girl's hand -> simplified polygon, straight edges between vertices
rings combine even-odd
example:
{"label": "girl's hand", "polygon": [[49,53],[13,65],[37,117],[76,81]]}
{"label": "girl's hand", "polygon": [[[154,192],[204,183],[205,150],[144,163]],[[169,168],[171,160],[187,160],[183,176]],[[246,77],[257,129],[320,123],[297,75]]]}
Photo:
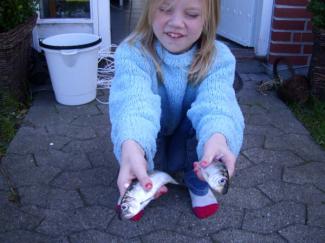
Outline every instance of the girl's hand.
{"label": "girl's hand", "polygon": [[210,137],[205,144],[204,149],[204,153],[202,159],[198,162],[194,162],[194,171],[200,179],[204,180],[202,176],[199,168],[202,167],[207,167],[215,158],[221,160],[226,166],[228,170],[229,176],[232,177],[234,173],[235,169],[235,165],[236,159],[235,155],[229,150],[225,137],[221,134],[220,133],[216,133]]}
{"label": "girl's hand", "polygon": [[[132,140],[128,140],[122,143],[122,150],[120,168],[117,183],[121,198],[123,196],[127,188],[131,183],[133,179],[138,179],[140,183],[144,190],[150,190],[153,186],[150,178],[147,173],[147,161],[145,160],[144,153],[143,149],[136,142]],[[167,187],[163,186],[158,191],[155,195],[156,198],[163,194],[167,192]]]}

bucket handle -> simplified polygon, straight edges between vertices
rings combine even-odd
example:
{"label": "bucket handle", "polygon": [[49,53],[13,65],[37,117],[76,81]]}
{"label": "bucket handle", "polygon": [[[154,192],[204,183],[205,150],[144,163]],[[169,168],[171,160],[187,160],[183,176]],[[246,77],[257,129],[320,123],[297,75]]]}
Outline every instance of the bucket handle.
{"label": "bucket handle", "polygon": [[62,50],[59,52],[63,55],[69,56],[78,54],[78,50]]}

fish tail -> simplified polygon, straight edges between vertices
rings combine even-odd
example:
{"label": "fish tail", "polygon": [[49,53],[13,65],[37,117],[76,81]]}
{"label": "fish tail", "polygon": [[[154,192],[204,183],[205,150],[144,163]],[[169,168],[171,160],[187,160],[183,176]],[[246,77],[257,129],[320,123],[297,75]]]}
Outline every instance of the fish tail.
{"label": "fish tail", "polygon": [[169,175],[168,176],[168,183],[174,184],[177,185],[179,184],[174,178]]}
{"label": "fish tail", "polygon": [[172,177],[169,183],[177,185],[180,184],[174,179]]}

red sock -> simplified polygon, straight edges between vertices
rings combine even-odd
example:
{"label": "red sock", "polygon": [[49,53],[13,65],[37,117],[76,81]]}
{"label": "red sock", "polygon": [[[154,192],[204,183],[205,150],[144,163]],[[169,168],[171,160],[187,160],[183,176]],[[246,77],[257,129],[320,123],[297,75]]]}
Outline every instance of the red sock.
{"label": "red sock", "polygon": [[206,195],[200,196],[193,193],[189,190],[192,202],[192,208],[193,212],[197,218],[202,219],[209,217],[216,213],[219,208],[219,205],[215,197],[210,189]]}
{"label": "red sock", "polygon": [[135,222],[139,221],[142,217],[144,214],[144,210],[141,210],[141,211],[130,219],[131,220]]}
{"label": "red sock", "polygon": [[[144,210],[141,210],[140,212],[131,218],[129,219],[132,221],[136,222],[140,220],[144,214]],[[120,215],[121,211],[120,205],[116,205],[116,209],[115,207],[116,212]]]}
{"label": "red sock", "polygon": [[215,204],[211,204],[206,206],[200,207],[194,207],[192,208],[193,212],[197,218],[202,219],[206,218],[210,216],[211,216],[217,212],[219,208],[219,204],[217,203]]}

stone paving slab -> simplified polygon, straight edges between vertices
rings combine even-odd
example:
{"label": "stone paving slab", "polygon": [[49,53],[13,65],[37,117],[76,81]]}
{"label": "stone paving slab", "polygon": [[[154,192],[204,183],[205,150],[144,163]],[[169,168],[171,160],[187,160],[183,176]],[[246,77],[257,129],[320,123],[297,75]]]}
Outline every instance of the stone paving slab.
{"label": "stone paving slab", "polygon": [[50,135],[47,133],[45,128],[35,128],[31,127],[23,126],[18,131],[16,135],[12,141],[7,151],[10,155],[11,153],[15,154],[19,154],[24,155],[33,153],[37,153],[37,152],[51,149],[55,149],[59,150],[63,148],[67,143],[71,141],[71,139],[62,136],[54,135]]}
{"label": "stone paving slab", "polygon": [[229,229],[227,230],[223,230],[216,234],[213,234],[212,237],[216,242],[225,243],[231,243],[244,242],[251,243],[255,242],[272,243],[276,242],[279,243],[283,243],[288,242],[279,235],[275,234],[266,234],[268,235],[263,234],[259,234],[242,230],[234,229]]}
{"label": "stone paving slab", "polygon": [[171,231],[161,230],[162,231],[157,231],[149,234],[145,236],[142,238],[144,243],[158,242],[162,243],[169,242],[190,243],[212,243],[213,241],[208,237],[195,237],[177,233]]}
{"label": "stone paving slab", "polygon": [[272,126],[274,125],[265,126],[251,125],[246,123],[245,126],[245,135],[252,135],[269,136],[280,136],[284,134],[285,133],[278,128]]}
{"label": "stone paving slab", "polygon": [[285,182],[289,182],[299,184],[306,184],[310,183],[314,185],[319,188],[319,189],[324,191],[325,189],[325,175],[324,177],[325,169],[325,163],[312,162],[303,165],[291,168],[287,168],[284,170],[283,179]]}
{"label": "stone paving slab", "polygon": [[118,190],[116,186],[112,187],[104,186],[105,185],[100,185],[98,186],[92,186],[80,188],[80,196],[83,200],[85,204],[85,205],[94,206],[101,206],[113,209],[116,205],[116,201],[118,200],[118,194],[119,196]]}
{"label": "stone paving slab", "polygon": [[[178,186],[170,186],[167,194],[149,204],[141,221],[134,222],[118,219],[114,209],[119,195],[116,185],[118,170],[118,164],[112,152],[112,144],[109,139],[110,129],[107,106],[94,101],[88,104],[79,106],[65,106],[57,103],[52,92],[40,92],[34,96],[33,104],[0,164],[7,172],[11,182],[20,195],[20,203],[9,202],[10,189],[4,177],[0,175],[0,242],[21,242],[32,243],[43,242],[57,243],[156,242],[325,242],[325,151],[315,143],[309,133],[293,115],[286,105],[276,97],[274,92],[260,93],[255,89],[261,80],[268,80],[262,65],[256,61],[237,62],[237,70],[244,84],[237,96],[245,117],[246,126],[243,146],[237,162],[237,171],[232,179],[228,195],[217,196],[220,206],[217,214],[205,220],[199,220],[192,214],[190,198],[186,188]],[[100,91],[101,100],[107,100],[107,92]]]}
{"label": "stone paving slab", "polygon": [[67,171],[76,171],[80,170],[91,169],[92,168],[92,164],[88,157],[86,153],[74,151],[70,152],[65,152],[57,150],[43,150],[45,151],[40,151],[34,155],[35,162],[38,166],[43,167],[52,167]]}
{"label": "stone paving slab", "polygon": [[247,157],[248,159],[256,164],[262,163],[279,164],[283,165],[287,167],[290,167],[304,163],[305,163],[305,161],[293,153],[289,151],[284,151],[268,150],[261,148],[251,148],[253,149],[248,149],[244,151],[243,150],[243,155]]}
{"label": "stone paving slab", "polygon": [[276,180],[272,180],[258,186],[258,188],[274,202],[289,201],[301,202],[301,203],[314,205],[317,204],[325,204],[325,194],[320,190],[314,186],[310,184],[299,185]]}
{"label": "stone paving slab", "polygon": [[[87,230],[89,231],[85,231],[78,233],[71,234],[69,237],[69,243],[79,243],[100,242],[114,242],[119,243],[124,242],[126,241],[122,239],[110,234],[96,230]],[[141,243],[142,241],[138,238],[134,238],[132,239],[128,239],[127,242],[134,243]]]}
{"label": "stone paving slab", "polygon": [[307,242],[318,243],[323,243],[325,238],[325,230],[324,228],[310,227],[305,225],[299,224],[297,225],[293,225],[279,231],[280,234],[286,239],[290,242],[303,243]]}
{"label": "stone paving slab", "polygon": [[321,205],[308,205],[307,211],[308,219],[307,224],[313,226],[325,227],[325,202],[323,201]]}
{"label": "stone paving slab", "polygon": [[21,211],[17,208],[15,206],[9,205],[5,205],[0,208],[0,226],[1,224],[0,232],[0,236],[2,232],[3,233],[10,231],[23,229],[26,230],[32,230],[36,228],[41,222],[43,218],[39,216],[32,215]]}
{"label": "stone paving slab", "polygon": [[69,243],[69,242],[66,238],[62,238],[54,239],[48,236],[45,236],[41,234],[29,231],[22,230],[19,230],[15,231],[11,231],[4,233],[0,235],[0,242],[11,243],[25,242],[42,243]]}
{"label": "stone paving slab", "polygon": [[247,188],[255,187],[256,186],[267,182],[274,179],[280,180],[282,176],[282,171],[283,169],[281,165],[277,164],[260,163],[260,164],[247,168],[243,170],[237,171],[232,180],[232,185]]}
{"label": "stone paving slab", "polygon": [[220,211],[215,215],[206,219],[202,220],[197,219],[193,214],[183,214],[178,222],[178,226],[175,230],[180,233],[183,233],[194,237],[196,236],[205,237],[218,231],[225,228],[239,228],[241,225],[244,213],[243,209],[233,207],[226,205],[221,205]]}
{"label": "stone paving slab", "polygon": [[106,168],[92,168],[94,169],[75,171],[77,172],[64,172],[61,174],[51,182],[51,185],[57,187],[64,189],[76,189],[84,187],[101,185],[108,186],[116,179],[116,172],[110,170]]}
{"label": "stone paving slab", "polygon": [[245,215],[243,225],[243,229],[246,230],[258,233],[273,233],[289,225],[296,224],[304,224],[306,219],[306,215],[305,214],[306,210],[304,205],[299,203],[283,201],[270,206],[252,211],[253,210],[248,210]]}
{"label": "stone paving slab", "polygon": [[256,209],[263,208],[273,203],[266,195],[259,190],[254,188],[249,188],[231,187],[233,188],[229,188],[229,190],[227,194],[221,198],[220,203],[225,204],[238,208],[251,209]]}
{"label": "stone paving slab", "polygon": [[24,186],[28,186],[42,184],[47,184],[53,179],[60,173],[60,169],[49,166],[50,167],[40,167],[35,164],[35,160],[33,156],[29,154],[30,155],[13,155],[5,157],[2,161],[2,165],[5,167],[8,174],[11,180],[16,187]]}
{"label": "stone paving slab", "polygon": [[314,140],[309,135],[293,134],[289,134],[276,137],[268,137],[265,142],[265,148],[269,149],[288,150],[293,152],[297,154],[306,160],[311,161],[325,162],[325,151],[321,149],[319,145],[315,144]]}
{"label": "stone paving slab", "polygon": [[166,207],[155,207],[149,206],[151,207],[146,208],[146,214],[139,222],[135,223],[131,221],[125,220],[121,220],[116,217],[112,220],[107,230],[107,232],[117,235],[121,237],[127,236],[132,238],[138,236],[145,235],[153,231],[164,229],[171,230],[175,229],[181,213],[176,211],[170,214],[170,210]]}

